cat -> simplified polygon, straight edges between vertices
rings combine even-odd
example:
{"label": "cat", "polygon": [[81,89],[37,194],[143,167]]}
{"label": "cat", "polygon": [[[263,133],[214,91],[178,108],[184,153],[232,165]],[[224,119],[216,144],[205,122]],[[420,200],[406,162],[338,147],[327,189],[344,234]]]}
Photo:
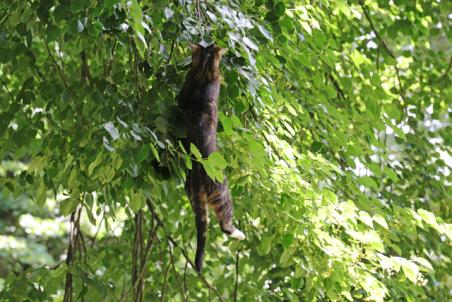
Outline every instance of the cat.
{"label": "cat", "polygon": [[[220,71],[220,61],[226,50],[213,44],[205,47],[199,44],[192,44],[192,64],[178,98],[178,105],[183,113],[186,130],[186,138],[185,143],[188,147],[191,143],[197,147],[203,158],[207,158],[211,153],[218,150],[216,139],[216,135],[218,119],[218,100],[220,89],[221,76]],[[195,260],[195,268],[199,273],[202,268],[207,233],[208,215],[207,207],[210,206],[214,209],[222,231],[232,237],[241,240],[245,239],[245,234],[233,225],[233,206],[226,178],[220,183],[209,178],[201,163],[194,161],[191,169],[188,173],[185,184],[185,190],[190,202],[196,218],[197,240],[197,246]]]}

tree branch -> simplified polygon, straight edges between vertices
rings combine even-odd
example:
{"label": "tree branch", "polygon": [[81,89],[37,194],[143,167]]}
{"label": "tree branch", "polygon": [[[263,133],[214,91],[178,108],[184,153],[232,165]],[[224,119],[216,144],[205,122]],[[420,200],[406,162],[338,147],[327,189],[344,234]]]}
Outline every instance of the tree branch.
{"label": "tree branch", "polygon": [[90,81],[91,79],[91,77],[89,67],[87,61],[86,51],[82,51],[80,54],[81,62],[81,80],[85,82]]}
{"label": "tree branch", "polygon": [[134,289],[138,286],[139,282],[143,277],[145,269],[148,255],[151,248],[156,238],[157,231],[158,227],[158,225],[154,225],[149,232],[148,240],[146,246],[144,253],[144,255],[141,260],[141,262],[140,271],[132,285],[127,291],[122,293],[120,298],[119,301],[123,301],[126,296]]}
{"label": "tree branch", "polygon": [[[75,252],[77,248],[77,240],[79,228],[80,217],[82,207],[79,204],[79,208],[72,213],[70,219],[70,224],[69,243],[67,252],[66,257],[66,264],[68,268],[72,267],[73,263],[73,259]],[[72,302],[73,282],[73,278],[72,274],[69,270],[66,275],[65,289],[63,301],[66,302]]]}
{"label": "tree branch", "polygon": [[13,94],[12,96],[12,94],[8,88],[7,85],[3,80],[3,79],[0,78],[0,80],[6,91],[10,96],[14,102],[15,98]]}
{"label": "tree branch", "polygon": [[[164,231],[165,235],[170,242],[182,252],[182,254],[189,264],[190,264],[193,269],[195,269],[195,265],[194,264],[188,256],[186,250],[179,246],[179,245],[172,237],[172,236],[167,233],[164,227],[164,225],[162,221],[158,215],[155,211],[152,202],[148,199],[146,203],[151,214],[157,223],[160,228]],[[220,301],[224,302],[224,300],[218,290],[209,283],[201,273],[196,274],[206,286],[208,289],[213,291],[216,295]]]}
{"label": "tree branch", "polygon": [[67,83],[60,67],[55,59],[51,53],[51,52],[47,43],[45,43],[47,50],[47,51],[55,66],[56,67],[66,89],[67,88],[69,87]]}
{"label": "tree branch", "polygon": [[[359,0],[359,3],[363,11],[364,15],[370,26],[372,31],[375,35],[379,41],[390,57],[396,60],[397,59],[393,52],[392,51],[388,46],[386,42],[377,30],[372,21],[363,1],[364,0]],[[399,91],[401,97],[405,104],[407,103],[405,99],[405,97],[406,93],[401,80],[400,75],[400,70],[397,65],[395,63],[394,67],[396,71],[396,76],[398,81]]]}
{"label": "tree branch", "polygon": [[332,82],[335,88],[338,93],[339,96],[344,100],[346,99],[344,93],[339,85],[339,84],[333,76],[332,74],[328,74],[328,77]]}
{"label": "tree branch", "polygon": [[142,262],[143,248],[142,225],[142,221],[143,211],[139,210],[135,217],[135,230],[133,247],[132,258],[132,289],[134,292],[134,301],[138,302],[142,301],[143,295],[144,280],[142,274],[141,275],[142,269]]}
{"label": "tree branch", "polygon": [[162,302],[164,301],[164,297],[167,283],[167,276],[171,263],[172,262],[169,262],[165,270],[164,275],[164,279],[161,292],[161,297],[160,301]]}
{"label": "tree branch", "polygon": [[185,262],[184,271],[184,290],[186,294],[187,300],[189,296],[189,295],[187,283],[187,275],[188,261]]}
{"label": "tree branch", "polygon": [[168,244],[170,256],[170,262],[172,266],[174,274],[175,274],[176,283],[177,283],[181,291],[183,301],[188,301],[186,297],[185,292],[179,279],[179,275],[177,271],[175,266],[174,257],[171,244]]}
{"label": "tree branch", "polygon": [[440,78],[439,82],[441,82],[447,78],[448,74],[452,67],[452,57],[451,55],[448,66],[443,74]]}
{"label": "tree branch", "polygon": [[[264,132],[261,132],[262,135],[264,139],[268,145],[273,151],[279,159],[283,160],[287,165],[289,167],[290,167],[289,163],[284,159],[276,148],[269,140]],[[251,109],[249,111],[256,122],[259,123],[258,117],[251,107]]]}
{"label": "tree branch", "polygon": [[111,57],[107,66],[107,67],[104,72],[104,76],[107,77],[109,76],[111,71],[112,65],[113,60],[117,43],[117,40],[115,40],[115,41],[112,48],[111,53]]}
{"label": "tree branch", "polygon": [[234,300],[232,301],[236,302],[237,300],[239,277],[239,260],[240,248],[237,252],[236,256],[236,260],[235,265],[236,271],[234,291]]}

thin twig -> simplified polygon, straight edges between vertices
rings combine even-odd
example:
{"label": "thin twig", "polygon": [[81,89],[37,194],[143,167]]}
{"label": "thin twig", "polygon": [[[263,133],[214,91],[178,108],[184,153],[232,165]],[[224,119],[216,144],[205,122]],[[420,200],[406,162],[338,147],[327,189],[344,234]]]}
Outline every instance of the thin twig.
{"label": "thin twig", "polygon": [[123,300],[133,289],[137,287],[140,280],[143,277],[146,266],[147,258],[154,241],[155,241],[158,227],[158,225],[154,225],[149,233],[149,235],[145,251],[141,263],[141,270],[138,275],[137,277],[138,277],[133,284],[127,291],[122,293],[120,298],[119,301],[123,301]]}
{"label": "thin twig", "polygon": [[441,82],[447,78],[448,74],[452,67],[452,57],[451,55],[448,66],[447,68],[443,74],[440,78],[439,82]]}
{"label": "thin twig", "polygon": [[142,219],[143,211],[139,210],[135,217],[135,231],[133,247],[132,260],[132,288],[134,292],[134,301],[138,302],[142,301],[143,292],[144,280],[140,272],[141,268],[143,249],[142,226]]}
{"label": "thin twig", "polygon": [[45,43],[48,53],[53,62],[56,67],[66,89],[67,88],[69,87],[67,83],[60,67],[55,59],[51,53],[51,52],[47,43]]}
{"label": "thin twig", "polygon": [[344,100],[346,99],[344,93],[339,85],[339,84],[336,80],[332,75],[333,74],[328,74],[328,77],[332,82],[334,86],[340,97]]}
{"label": "thin twig", "polygon": [[372,30],[387,52],[391,57],[395,59],[396,58],[394,54],[390,49],[383,38],[382,37],[376,29],[368,13],[364,3],[363,0],[360,0],[359,2],[365,16]]}
{"label": "thin twig", "polygon": [[51,270],[55,270],[61,266],[64,262],[65,261],[62,261],[55,265],[50,267],[48,265],[44,265],[38,268],[36,268],[32,270],[27,272],[27,273],[25,274],[30,275],[36,272],[44,269],[49,271]]}
{"label": "thin twig", "polygon": [[[377,38],[390,57],[391,57],[395,60],[396,60],[396,56],[394,54],[390,49],[385,41],[377,30],[372,21],[368,13],[364,3],[363,0],[359,0],[360,5],[367,20],[368,21],[371,28]],[[407,103],[405,99],[405,95],[406,95],[400,76],[400,70],[397,65],[395,63],[394,67],[396,71],[396,75],[398,82],[399,89],[400,95],[405,104]]]}
{"label": "thin twig", "polygon": [[187,283],[187,275],[188,261],[185,262],[184,273],[184,289],[186,294],[187,300],[189,297],[189,293]]}
{"label": "thin twig", "polygon": [[[101,220],[102,221],[100,221],[97,229],[92,239],[91,240],[90,248],[92,248],[95,242],[103,222],[105,216],[103,214]],[[90,209],[86,208],[86,212],[87,211]]]}
{"label": "thin twig", "polygon": [[39,68],[36,64],[37,63],[34,63],[34,67],[38,75],[41,80],[42,81],[46,81],[46,79],[42,73]]}
{"label": "thin twig", "polygon": [[91,80],[91,77],[89,67],[87,60],[87,58],[86,51],[82,51],[80,54],[81,62],[81,80],[85,82],[87,82]]}
{"label": "thin twig", "polygon": [[111,71],[112,64],[114,57],[116,47],[117,43],[117,40],[115,40],[112,48],[111,55],[113,57],[111,57],[107,66],[107,68],[104,73],[105,77],[108,77]]}
{"label": "thin twig", "polygon": [[165,270],[164,275],[164,279],[162,287],[161,296],[161,297],[160,301],[164,301],[164,297],[167,283],[167,276],[171,263],[172,262],[169,262]]}
{"label": "thin twig", "polygon": [[[275,154],[276,154],[278,158],[282,160],[290,167],[289,163],[285,160],[273,144],[270,142],[265,133],[261,132],[262,135],[264,139],[271,148]],[[257,123],[260,123],[258,119],[258,117],[256,113],[252,110],[249,111],[254,119]]]}
{"label": "thin twig", "polygon": [[78,234],[80,239],[81,244],[81,248],[83,251],[83,259],[86,265],[87,261],[87,250],[84,237],[83,233],[79,230]]}
{"label": "thin twig", "polygon": [[377,48],[377,54],[376,63],[377,73],[379,70],[380,64],[379,60],[380,62],[381,47],[380,48],[381,41],[379,41],[379,44]]}
{"label": "thin twig", "polygon": [[236,271],[234,291],[234,300],[232,301],[236,302],[237,300],[238,289],[239,279],[239,260],[240,248],[237,252],[236,257],[235,267]]}
{"label": "thin twig", "polygon": [[181,283],[180,284],[179,275],[176,269],[174,259],[172,248],[172,247],[168,240],[169,251],[170,253],[170,260],[173,270],[175,276],[176,282],[180,288],[183,299],[183,301],[187,301],[184,290]]}
{"label": "thin twig", "polygon": [[9,90],[6,83],[0,78],[0,80],[4,87],[7,93],[8,93],[14,102],[15,98]]}
{"label": "thin twig", "polygon": [[169,64],[170,61],[174,50],[176,40],[175,38],[172,42],[170,51],[166,64]]}
{"label": "thin twig", "polygon": [[[71,215],[70,220],[70,224],[69,243],[67,252],[66,257],[66,264],[70,270],[71,266],[72,268],[74,254],[77,248],[77,235],[79,228],[80,215],[82,207],[79,205],[79,209],[75,211]],[[66,275],[65,289],[63,301],[66,302],[72,302],[73,282],[73,278],[72,274],[69,269]]]}

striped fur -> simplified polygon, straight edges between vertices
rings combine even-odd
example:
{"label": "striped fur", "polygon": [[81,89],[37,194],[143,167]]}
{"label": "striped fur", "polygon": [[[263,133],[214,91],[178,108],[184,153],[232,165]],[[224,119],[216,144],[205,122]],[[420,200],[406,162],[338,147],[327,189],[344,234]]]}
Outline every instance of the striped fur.
{"label": "striped fur", "polygon": [[[207,158],[211,153],[217,151],[216,135],[218,119],[218,112],[217,108],[221,77],[219,68],[223,49],[213,45],[206,47],[199,45],[192,45],[192,65],[179,96],[178,103],[184,114],[184,121],[187,129],[185,143],[187,147],[192,143],[199,149],[203,157]],[[197,238],[197,247],[195,259],[196,271],[201,272],[207,236],[208,212],[208,206],[213,209],[219,222],[221,230],[232,237],[242,240],[245,238],[244,234],[233,226],[233,206],[226,179],[221,183],[214,181],[209,177],[200,163],[194,162],[192,170],[188,173],[185,185],[185,189],[190,201],[196,218]]]}

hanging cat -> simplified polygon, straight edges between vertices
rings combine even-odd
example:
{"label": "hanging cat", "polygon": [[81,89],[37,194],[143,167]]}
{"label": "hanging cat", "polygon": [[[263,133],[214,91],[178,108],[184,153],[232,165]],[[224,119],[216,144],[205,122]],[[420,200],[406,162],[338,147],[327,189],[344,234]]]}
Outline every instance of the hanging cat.
{"label": "hanging cat", "polygon": [[[203,158],[207,158],[211,153],[218,150],[216,139],[216,135],[218,119],[218,101],[221,77],[220,70],[220,61],[226,50],[213,44],[206,47],[198,44],[192,46],[192,63],[191,68],[186,77],[185,82],[178,98],[178,106],[183,112],[186,129],[186,145],[194,144],[199,149]],[[232,237],[241,240],[245,239],[245,234],[233,226],[233,206],[226,178],[220,183],[210,178],[200,163],[194,162],[192,168],[188,173],[185,184],[185,190],[189,198],[196,218],[197,240],[197,247],[195,259],[196,271],[201,272],[206,241],[208,217],[207,207],[209,206],[214,209],[222,231]]]}

